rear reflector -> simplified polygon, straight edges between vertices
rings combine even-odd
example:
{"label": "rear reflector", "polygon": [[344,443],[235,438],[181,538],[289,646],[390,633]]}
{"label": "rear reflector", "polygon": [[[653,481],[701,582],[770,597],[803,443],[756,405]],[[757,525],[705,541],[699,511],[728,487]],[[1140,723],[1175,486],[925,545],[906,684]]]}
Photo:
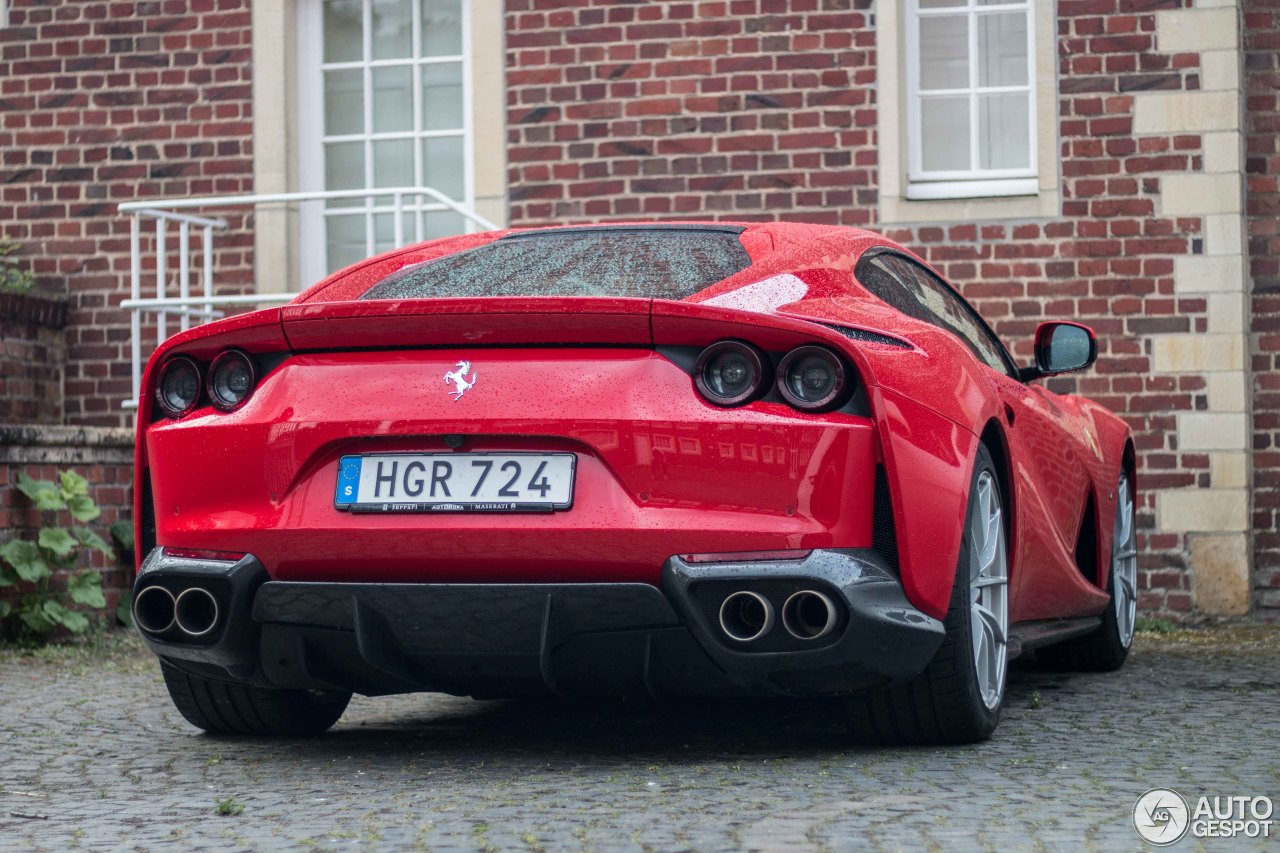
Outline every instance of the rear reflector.
{"label": "rear reflector", "polygon": [[811,550],[780,550],[778,551],[765,551],[731,552],[704,554],[693,554],[681,555],[680,559],[687,563],[695,564],[700,563],[722,563],[800,560],[807,558],[811,554]]}
{"label": "rear reflector", "polygon": [[164,547],[164,556],[186,559],[207,560],[231,562],[237,562],[245,557],[245,553],[197,549],[189,549]]}

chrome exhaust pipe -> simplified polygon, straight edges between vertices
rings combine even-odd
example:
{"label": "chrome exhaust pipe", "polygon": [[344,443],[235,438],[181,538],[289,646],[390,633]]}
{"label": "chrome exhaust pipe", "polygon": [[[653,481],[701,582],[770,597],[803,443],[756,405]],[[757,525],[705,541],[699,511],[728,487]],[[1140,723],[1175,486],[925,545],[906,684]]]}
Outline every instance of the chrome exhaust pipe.
{"label": "chrome exhaust pipe", "polygon": [[132,608],[134,621],[142,631],[151,634],[160,634],[169,630],[175,625],[175,598],[169,590],[160,586],[150,586],[141,590],[134,599]]}
{"label": "chrome exhaust pipe", "polygon": [[813,590],[800,590],[789,596],[782,608],[782,620],[784,628],[794,637],[801,640],[814,640],[826,636],[835,628],[837,621],[837,610],[831,598],[824,593]]}
{"label": "chrome exhaust pipe", "polygon": [[766,598],[755,592],[742,590],[735,592],[726,597],[720,608],[719,621],[722,631],[732,639],[741,642],[748,642],[756,640],[764,636],[772,629],[775,619],[773,606]]}
{"label": "chrome exhaust pipe", "polygon": [[176,599],[174,608],[176,624],[185,633],[193,637],[202,636],[212,631],[217,625],[219,611],[216,599],[211,593],[201,587],[192,587],[183,591]]}

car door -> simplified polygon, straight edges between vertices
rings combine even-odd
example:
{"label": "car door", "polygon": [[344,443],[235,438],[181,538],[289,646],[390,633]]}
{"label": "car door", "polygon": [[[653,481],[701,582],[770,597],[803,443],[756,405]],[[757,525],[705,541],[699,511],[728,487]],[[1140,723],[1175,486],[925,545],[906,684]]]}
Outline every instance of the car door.
{"label": "car door", "polygon": [[980,317],[948,285],[921,264],[898,254],[885,254],[874,261],[902,287],[898,294],[875,294],[907,313],[954,333],[990,371],[986,373],[1003,405],[1005,432],[1010,448],[1016,527],[1011,545],[1011,567],[1015,574],[1011,586],[1011,618],[1022,621],[1060,615],[1078,606],[1088,609],[1094,603],[1080,594],[1073,550],[1090,484],[1087,468],[1078,458],[1082,426],[1052,392],[1020,381],[1008,351]]}

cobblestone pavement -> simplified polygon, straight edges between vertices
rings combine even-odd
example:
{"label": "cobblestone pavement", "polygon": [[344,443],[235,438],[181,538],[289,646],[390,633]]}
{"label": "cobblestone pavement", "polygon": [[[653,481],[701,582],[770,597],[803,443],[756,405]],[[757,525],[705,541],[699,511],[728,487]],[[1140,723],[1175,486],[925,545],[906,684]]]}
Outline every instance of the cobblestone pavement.
{"label": "cobblestone pavement", "polygon": [[[823,850],[1142,850],[1129,818],[1136,798],[1151,786],[1169,786],[1188,796],[1258,794],[1280,799],[1280,626],[1239,626],[1164,636],[1141,634],[1129,664],[1116,675],[1060,674],[1020,663],[1011,674],[1005,713],[993,742],[973,747],[875,750],[851,747],[828,705],[687,703],[643,707],[536,702],[482,702],[429,695],[356,700],[331,734],[309,742],[212,738],[188,726],[170,705],[155,662],[134,639],[121,634],[91,646],[29,654],[0,650],[0,849],[166,849]],[[1280,839],[1210,843],[1187,838],[1174,849],[1280,849]],[[240,815],[216,815],[215,801],[231,797],[244,806]]]}

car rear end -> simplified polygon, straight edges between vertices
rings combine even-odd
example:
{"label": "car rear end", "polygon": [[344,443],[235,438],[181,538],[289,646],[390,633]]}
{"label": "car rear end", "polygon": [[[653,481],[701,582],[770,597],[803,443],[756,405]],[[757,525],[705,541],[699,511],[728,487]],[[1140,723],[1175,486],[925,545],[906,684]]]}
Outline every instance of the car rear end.
{"label": "car rear end", "polygon": [[941,625],[909,604],[875,523],[893,525],[886,497],[877,485],[878,440],[849,340],[817,324],[632,295],[464,296],[433,298],[411,292],[355,301],[302,303],[222,321],[170,340],[149,365],[139,421],[137,512],[142,561],[135,591],[135,618],[153,651],[192,674],[271,687],[348,690],[369,694],[427,690],[487,696],[539,691],[670,694],[834,694],[911,676],[941,642]]}

